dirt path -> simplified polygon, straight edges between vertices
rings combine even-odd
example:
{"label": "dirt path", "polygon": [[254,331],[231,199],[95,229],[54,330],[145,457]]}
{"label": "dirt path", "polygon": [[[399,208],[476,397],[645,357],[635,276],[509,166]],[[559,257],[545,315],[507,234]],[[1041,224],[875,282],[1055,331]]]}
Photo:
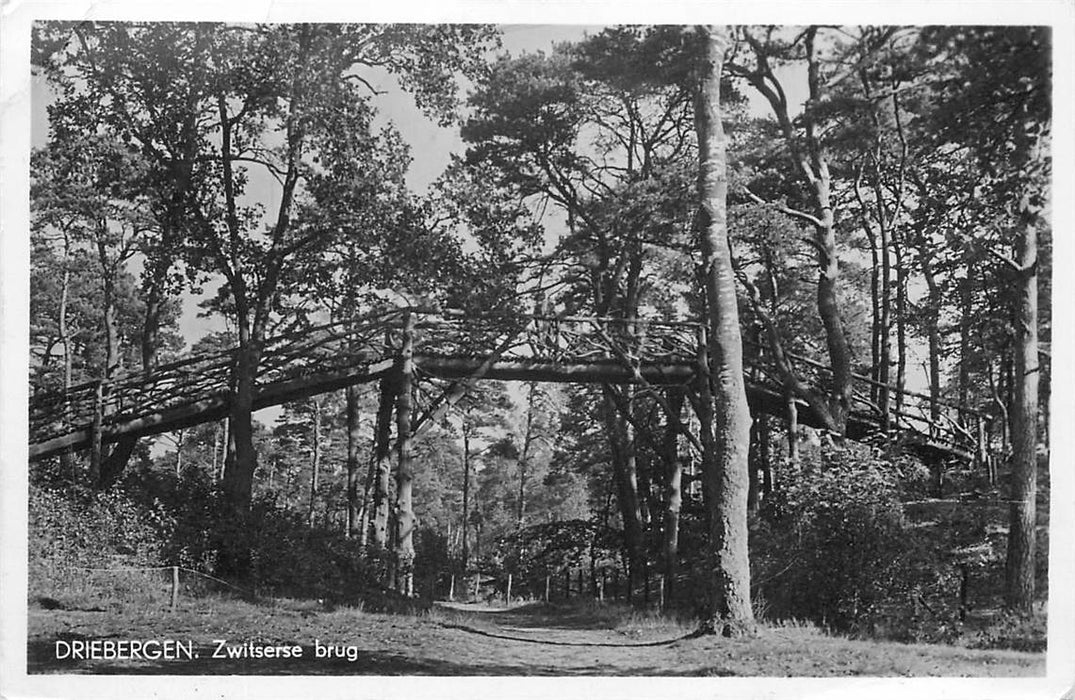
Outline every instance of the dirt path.
{"label": "dirt path", "polygon": [[[999,651],[977,651],[949,647],[849,641],[802,629],[762,630],[757,637],[731,640],[717,637],[692,637],[684,627],[647,625],[613,627],[599,608],[569,609],[540,605],[501,608],[466,605],[438,605],[428,615],[412,616],[366,613],[350,609],[324,610],[312,604],[291,601],[268,606],[228,600],[206,609],[204,601],[191,601],[192,608],[172,613],[151,610],[141,613],[30,609],[28,663],[30,673],[220,674],[303,675],[428,675],[794,676],[913,675],[985,676],[1044,675],[1044,655]],[[196,658],[174,660],[126,659],[71,660],[57,657],[57,641],[130,640],[167,640],[190,643]],[[280,645],[300,647],[301,655],[283,659],[220,657],[222,640],[226,650]],[[353,649],[352,659],[318,655],[327,648],[339,649],[338,657]]]}

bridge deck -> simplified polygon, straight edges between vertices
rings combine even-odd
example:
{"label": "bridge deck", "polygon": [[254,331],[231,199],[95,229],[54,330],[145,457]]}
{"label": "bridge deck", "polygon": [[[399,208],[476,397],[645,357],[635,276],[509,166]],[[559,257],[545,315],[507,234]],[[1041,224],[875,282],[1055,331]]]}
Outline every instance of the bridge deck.
{"label": "bridge deck", "polygon": [[[488,379],[575,383],[686,385],[697,371],[697,349],[702,327],[695,323],[604,319],[529,317],[521,319],[464,318],[458,315],[421,314],[415,330],[415,365],[421,376],[460,380],[481,374]],[[150,436],[226,417],[234,351],[183,360],[159,368],[148,378],[136,375],[115,378],[106,387],[98,382],[79,385],[64,393],[43,394],[30,399],[30,461],[91,445],[95,420],[99,416],[102,443],[114,442],[124,436]],[[378,379],[393,371],[401,341],[403,310],[364,318],[361,323],[338,323],[273,338],[265,344],[254,405],[260,409]],[[942,456],[965,458],[971,454],[968,436],[951,428],[945,431],[907,412],[901,426],[912,438],[909,443]],[[747,370],[747,388],[752,410],[784,416],[787,404],[770,369],[757,359]],[[878,432],[880,422],[877,409],[861,398],[853,408],[847,435],[856,440]],[[800,402],[799,422],[821,428],[821,418]],[[824,382],[815,362],[802,367]]]}

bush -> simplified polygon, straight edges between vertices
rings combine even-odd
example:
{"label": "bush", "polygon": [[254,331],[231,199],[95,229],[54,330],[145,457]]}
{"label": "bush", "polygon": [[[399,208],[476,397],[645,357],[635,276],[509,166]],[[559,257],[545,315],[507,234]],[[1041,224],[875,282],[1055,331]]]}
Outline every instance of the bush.
{"label": "bush", "polygon": [[848,450],[823,453],[820,460],[785,478],[784,489],[766,503],[752,533],[751,554],[756,599],[763,600],[767,615],[776,620],[802,618],[841,632],[867,632],[892,621],[893,617],[907,616],[931,586],[946,584],[936,574],[948,569],[936,560],[928,547],[919,546],[904,518],[897,476],[889,463]]}
{"label": "bush", "polygon": [[[355,542],[339,531],[308,526],[305,515],[279,506],[270,498],[256,498],[247,516],[237,520],[219,490],[203,475],[193,470],[188,478],[134,472],[119,487],[103,493],[77,486],[55,487],[32,485],[29,504],[30,596],[57,599],[61,605],[98,605],[117,600],[129,602],[142,591],[167,590],[159,572],[133,573],[132,567],[162,567],[175,565],[214,576],[242,590],[280,596],[330,599],[336,601],[357,600],[369,593],[384,594],[374,575],[380,569],[364,560]],[[87,572],[91,569],[118,569],[123,573]]]}
{"label": "bush", "polygon": [[28,591],[32,599],[52,599],[54,604],[70,607],[96,606],[140,599],[156,601],[163,589],[159,573],[142,569],[159,565],[167,534],[171,528],[170,516],[160,507],[147,508],[119,492],[98,493],[74,486],[63,490],[32,484],[29,491],[28,558]]}

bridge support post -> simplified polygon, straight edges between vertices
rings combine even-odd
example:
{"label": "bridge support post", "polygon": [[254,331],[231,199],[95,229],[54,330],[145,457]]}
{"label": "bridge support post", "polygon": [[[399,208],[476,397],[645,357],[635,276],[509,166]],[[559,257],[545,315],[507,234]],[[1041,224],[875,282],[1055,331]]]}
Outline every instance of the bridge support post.
{"label": "bridge support post", "polygon": [[413,572],[414,556],[413,533],[415,522],[412,499],[413,487],[412,436],[411,432],[413,405],[412,397],[413,385],[413,340],[415,325],[414,313],[407,313],[404,318],[403,340],[400,354],[399,385],[396,400],[397,438],[397,501],[395,570],[397,590],[407,596],[413,595]]}

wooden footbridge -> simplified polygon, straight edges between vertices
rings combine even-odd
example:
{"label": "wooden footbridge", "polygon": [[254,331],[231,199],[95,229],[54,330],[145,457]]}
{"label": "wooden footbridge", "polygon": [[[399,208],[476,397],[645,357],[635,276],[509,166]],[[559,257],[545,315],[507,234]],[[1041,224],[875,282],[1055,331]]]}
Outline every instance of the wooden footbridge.
{"label": "wooden footbridge", "polygon": [[[412,353],[416,376],[457,380],[493,379],[574,383],[637,384],[655,386],[688,386],[698,374],[700,344],[705,340],[704,324],[653,320],[533,316],[508,318],[401,309],[316,327],[271,338],[265,343],[257,383],[255,410],[387,377],[398,367],[403,348]],[[235,349],[161,365],[148,378],[139,373],[74,386],[69,391],[33,395],[29,408],[30,461],[131,436],[149,436],[223,418],[228,414]],[[982,413],[946,404],[931,412],[927,396],[890,388],[892,397],[900,396],[888,436],[934,458],[973,459],[983,451]],[[764,351],[750,347],[745,354],[748,396],[753,410],[785,416],[787,400]],[[881,434],[882,412],[869,400],[871,380],[857,376],[847,437],[866,441]],[[808,358],[792,357],[802,377],[823,387],[827,369]],[[804,402],[796,403],[801,424],[821,427],[820,419]]]}

